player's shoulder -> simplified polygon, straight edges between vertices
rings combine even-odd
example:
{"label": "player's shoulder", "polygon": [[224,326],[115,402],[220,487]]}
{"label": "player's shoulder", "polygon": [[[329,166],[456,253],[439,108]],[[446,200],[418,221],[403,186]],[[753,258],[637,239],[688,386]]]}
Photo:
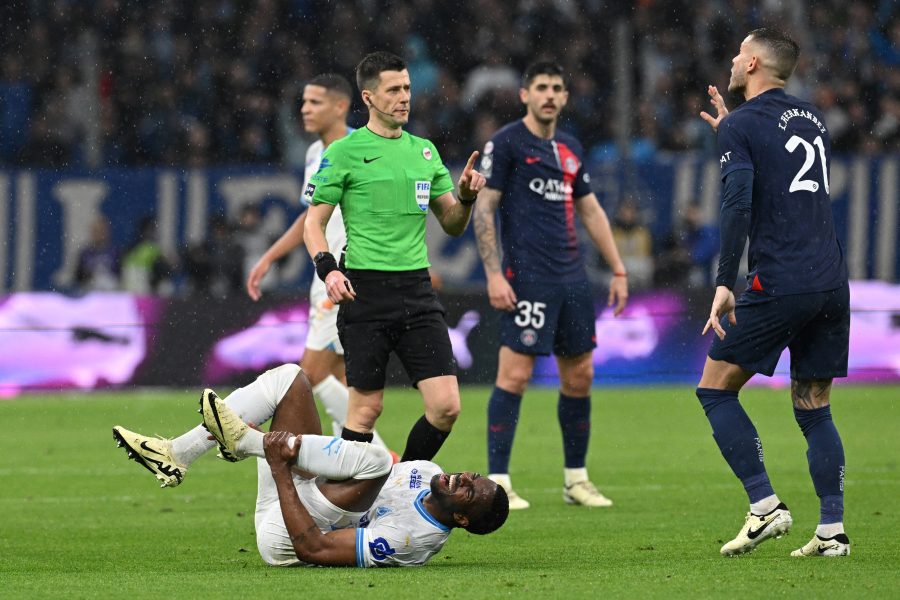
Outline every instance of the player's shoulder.
{"label": "player's shoulder", "polygon": [[423,148],[425,147],[429,148],[433,150],[436,149],[435,145],[429,139],[419,136],[415,135],[404,130],[402,135],[407,138],[407,143],[415,147]]}
{"label": "player's shoulder", "polygon": [[501,144],[505,144],[519,140],[529,133],[523,121],[519,119],[506,124],[495,132],[491,139],[495,145]]}
{"label": "player's shoulder", "polygon": [[557,143],[562,143],[580,155],[583,150],[582,144],[575,135],[565,130],[557,128],[555,136]]}

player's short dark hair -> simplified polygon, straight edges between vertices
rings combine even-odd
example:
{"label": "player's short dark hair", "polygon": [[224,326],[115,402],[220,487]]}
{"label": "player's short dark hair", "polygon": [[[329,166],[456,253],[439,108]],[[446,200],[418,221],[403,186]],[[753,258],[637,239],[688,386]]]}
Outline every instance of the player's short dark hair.
{"label": "player's short dark hair", "polygon": [[771,28],[759,28],[750,32],[748,36],[753,38],[754,42],[761,43],[770,51],[775,62],[776,75],[783,80],[787,80],[793,72],[798,62],[800,51],[799,45],[791,38],[781,31]]}
{"label": "player's short dark hair", "polygon": [[488,508],[474,517],[470,518],[469,523],[465,530],[471,533],[481,535],[487,534],[496,530],[503,525],[507,518],[509,513],[509,502],[507,494],[503,487],[497,484],[494,496]]}
{"label": "player's short dark hair", "polygon": [[348,99],[352,99],[353,92],[351,85],[347,79],[339,74],[331,73],[326,73],[317,75],[308,81],[307,85],[319,86],[325,88],[328,92],[333,93],[347,97]]}
{"label": "player's short dark hair", "polygon": [[405,60],[392,53],[384,51],[376,51],[365,56],[356,67],[356,79],[359,90],[368,89],[373,89],[377,84],[381,73],[385,71],[401,71],[407,69],[407,64]]}
{"label": "player's short dark hair", "polygon": [[557,76],[563,79],[564,86],[566,82],[563,68],[560,64],[553,61],[538,61],[528,65],[523,74],[522,79],[522,87],[527,89],[533,81],[539,75]]}

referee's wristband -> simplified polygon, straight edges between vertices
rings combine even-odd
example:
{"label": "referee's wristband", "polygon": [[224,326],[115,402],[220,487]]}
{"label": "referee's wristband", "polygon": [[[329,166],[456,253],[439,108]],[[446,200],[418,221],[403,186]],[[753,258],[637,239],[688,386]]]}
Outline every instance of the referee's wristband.
{"label": "referee's wristband", "polygon": [[324,282],[328,274],[333,271],[338,270],[337,262],[334,256],[329,252],[321,252],[316,255],[314,260],[316,271],[319,278]]}
{"label": "referee's wristband", "polygon": [[476,195],[472,197],[473,198],[467,200],[462,198],[460,195],[459,200],[459,201],[462,205],[467,207],[471,206],[476,202],[477,198],[477,192]]}

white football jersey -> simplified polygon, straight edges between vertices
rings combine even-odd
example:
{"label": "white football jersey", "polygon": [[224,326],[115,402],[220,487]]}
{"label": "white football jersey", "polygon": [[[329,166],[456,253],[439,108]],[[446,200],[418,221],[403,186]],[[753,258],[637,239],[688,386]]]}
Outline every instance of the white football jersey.
{"label": "white football jersey", "polygon": [[[330,251],[338,261],[346,243],[346,234],[340,207],[337,204],[326,228],[326,237]],[[306,190],[311,177],[318,171],[324,149],[324,144],[320,138],[308,147],[306,158],[302,190]],[[302,205],[308,206],[302,195],[300,201]],[[348,133],[353,130],[348,127]]]}
{"label": "white football jersey", "polygon": [[370,510],[360,520],[360,525],[356,532],[356,545],[357,567],[389,566],[416,566],[424,564],[441,549],[449,536],[451,529],[437,521],[423,506],[422,501],[430,493],[430,482],[432,477],[443,472],[439,465],[426,461],[409,461],[394,465],[388,479]]}

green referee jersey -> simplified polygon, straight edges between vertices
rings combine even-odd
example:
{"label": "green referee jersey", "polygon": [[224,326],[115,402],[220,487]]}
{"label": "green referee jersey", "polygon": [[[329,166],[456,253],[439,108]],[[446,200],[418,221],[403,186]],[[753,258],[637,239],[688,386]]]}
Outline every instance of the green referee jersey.
{"label": "green referee jersey", "polygon": [[403,132],[399,138],[384,138],[365,128],[361,128],[331,144],[325,152],[317,172],[310,180],[303,197],[311,204],[340,204],[348,239],[345,263],[347,268],[389,271],[406,271],[429,267],[425,240],[426,220],[431,200],[453,189],[453,181],[431,141]]}

